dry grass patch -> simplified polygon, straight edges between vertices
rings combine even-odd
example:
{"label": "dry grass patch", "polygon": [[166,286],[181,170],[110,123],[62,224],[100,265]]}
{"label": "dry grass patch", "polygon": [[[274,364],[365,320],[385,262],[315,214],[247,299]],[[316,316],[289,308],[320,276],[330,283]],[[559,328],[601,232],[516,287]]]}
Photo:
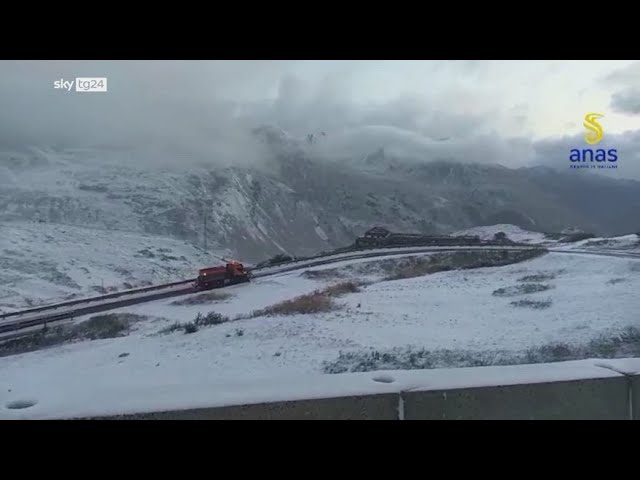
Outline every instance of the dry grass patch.
{"label": "dry grass patch", "polygon": [[346,294],[352,293],[356,293],[360,291],[360,286],[365,284],[364,282],[350,281],[346,281],[331,285],[327,287],[321,292],[329,296],[337,297]]}
{"label": "dry grass patch", "polygon": [[317,291],[312,293],[296,297],[290,300],[283,301],[262,309],[253,312],[252,317],[264,316],[283,315],[308,314],[327,312],[335,309],[335,304],[332,298],[328,294]]}
{"label": "dry grass patch", "polygon": [[283,301],[259,310],[254,311],[248,316],[243,315],[236,317],[236,319],[253,318],[262,316],[288,315],[322,313],[330,311],[338,308],[333,299],[346,294],[359,292],[361,286],[366,285],[364,281],[346,281],[331,285],[321,290],[317,290],[311,293],[299,296],[292,299]]}

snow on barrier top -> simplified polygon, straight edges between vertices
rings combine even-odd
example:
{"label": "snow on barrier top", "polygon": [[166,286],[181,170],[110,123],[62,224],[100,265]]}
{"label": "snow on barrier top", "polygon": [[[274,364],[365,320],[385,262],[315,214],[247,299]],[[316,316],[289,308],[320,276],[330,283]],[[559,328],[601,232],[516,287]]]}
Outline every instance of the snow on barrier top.
{"label": "snow on barrier top", "polygon": [[599,359],[593,360],[593,364],[598,367],[610,369],[624,375],[640,375],[640,358],[626,358],[624,359]]}
{"label": "snow on barrier top", "polygon": [[608,360],[591,359],[557,363],[526,365],[480,367],[336,374],[317,374],[207,382],[205,378],[191,378],[180,383],[165,384],[161,373],[128,383],[126,378],[101,378],[100,383],[91,383],[71,375],[65,378],[57,378],[54,385],[49,382],[33,382],[28,389],[23,388],[19,391],[0,391],[0,419],[34,419],[85,418],[151,412],[172,411],[300,400],[310,400],[343,397],[421,391],[530,384],[622,377],[626,371],[636,373],[640,371],[640,359]]}

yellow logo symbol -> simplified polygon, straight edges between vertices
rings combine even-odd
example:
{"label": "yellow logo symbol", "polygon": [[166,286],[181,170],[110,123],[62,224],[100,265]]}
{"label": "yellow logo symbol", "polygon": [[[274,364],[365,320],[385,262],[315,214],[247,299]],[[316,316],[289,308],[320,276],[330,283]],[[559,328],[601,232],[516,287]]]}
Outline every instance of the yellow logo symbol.
{"label": "yellow logo symbol", "polygon": [[600,142],[603,136],[603,130],[602,126],[598,123],[596,119],[604,117],[604,115],[597,113],[588,113],[585,117],[585,119],[583,123],[584,127],[588,130],[585,134],[585,140],[587,143],[592,145]]}

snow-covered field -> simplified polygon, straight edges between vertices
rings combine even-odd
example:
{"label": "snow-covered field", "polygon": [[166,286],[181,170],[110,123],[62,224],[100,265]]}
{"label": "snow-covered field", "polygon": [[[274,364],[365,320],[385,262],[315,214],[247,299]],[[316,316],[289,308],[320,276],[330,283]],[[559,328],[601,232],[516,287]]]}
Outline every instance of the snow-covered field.
{"label": "snow-covered field", "polygon": [[623,236],[610,238],[593,238],[576,242],[569,247],[575,249],[596,250],[600,251],[613,250],[618,250],[633,253],[640,253],[640,237],[636,234],[632,234]]}
{"label": "snow-covered field", "polygon": [[491,240],[497,232],[504,232],[508,238],[516,242],[535,244],[553,244],[555,241],[546,237],[544,233],[528,231],[514,225],[508,224],[496,224],[498,225],[485,226],[481,226],[455,232],[451,234],[456,236],[467,235],[476,235],[482,240]]}
{"label": "snow-covered field", "polygon": [[[176,321],[191,322],[197,313],[213,311],[233,317],[321,288],[332,280],[314,280],[300,271],[279,274],[223,289],[232,297],[209,305],[175,306],[169,299],[119,310],[150,316],[126,337],[77,343],[35,352],[0,358],[0,418],[35,418],[57,414],[71,414],[64,399],[90,399],[93,411],[110,411],[116,394],[120,405],[136,408],[154,407],[164,400],[188,399],[190,390],[197,399],[206,391],[207,400],[214,403],[229,400],[250,402],[260,397],[260,392],[296,378],[323,378],[323,362],[335,360],[341,352],[404,347],[482,351],[497,349],[515,351],[556,342],[579,344],[603,334],[611,334],[630,326],[640,326],[637,313],[640,302],[640,260],[554,253],[510,266],[444,272],[408,279],[373,283],[336,300],[343,307],[330,313],[252,318],[206,327],[194,333],[157,334],[159,330]],[[549,286],[548,290],[509,297],[492,294],[498,289],[512,290],[530,275],[545,275],[538,282]],[[23,398],[32,398],[38,404],[23,410],[6,410],[5,403]],[[550,301],[546,308],[534,309],[512,306],[512,300]],[[375,268],[358,267],[348,270],[352,276],[367,270],[369,280],[376,280]],[[381,259],[341,261],[343,268],[355,261],[362,266]],[[309,268],[314,271],[335,269],[338,264]],[[348,391],[349,380],[336,380],[336,384]],[[121,400],[135,389],[131,405]]]}
{"label": "snow-covered field", "polygon": [[568,249],[582,249],[602,251],[605,250],[619,250],[640,253],[640,236],[636,234],[632,234],[616,237],[603,237],[591,238],[570,243],[562,243],[539,232],[528,231],[514,225],[508,224],[497,224],[499,225],[484,226],[476,227],[456,232],[452,235],[477,235],[483,240],[491,240],[497,232],[504,232],[508,238],[514,241],[522,243],[535,245],[536,244],[550,247]]}
{"label": "snow-covered field", "polygon": [[[198,269],[205,265],[217,265],[221,263],[216,257],[179,240],[142,234],[39,223],[0,223],[0,313],[24,309],[34,305],[56,303],[66,299],[79,298],[151,284],[175,281],[196,276]],[[218,250],[211,252],[219,256],[228,252]]]}

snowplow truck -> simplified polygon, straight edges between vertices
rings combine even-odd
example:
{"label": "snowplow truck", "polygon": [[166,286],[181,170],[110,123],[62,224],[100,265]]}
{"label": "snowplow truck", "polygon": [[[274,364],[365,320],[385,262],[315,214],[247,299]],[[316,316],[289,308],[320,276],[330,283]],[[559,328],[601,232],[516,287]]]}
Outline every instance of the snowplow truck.
{"label": "snowplow truck", "polygon": [[223,266],[207,268],[199,270],[199,274],[196,280],[195,287],[202,289],[209,289],[218,288],[233,284],[248,282],[250,281],[250,274],[241,263],[235,262],[230,262]]}

